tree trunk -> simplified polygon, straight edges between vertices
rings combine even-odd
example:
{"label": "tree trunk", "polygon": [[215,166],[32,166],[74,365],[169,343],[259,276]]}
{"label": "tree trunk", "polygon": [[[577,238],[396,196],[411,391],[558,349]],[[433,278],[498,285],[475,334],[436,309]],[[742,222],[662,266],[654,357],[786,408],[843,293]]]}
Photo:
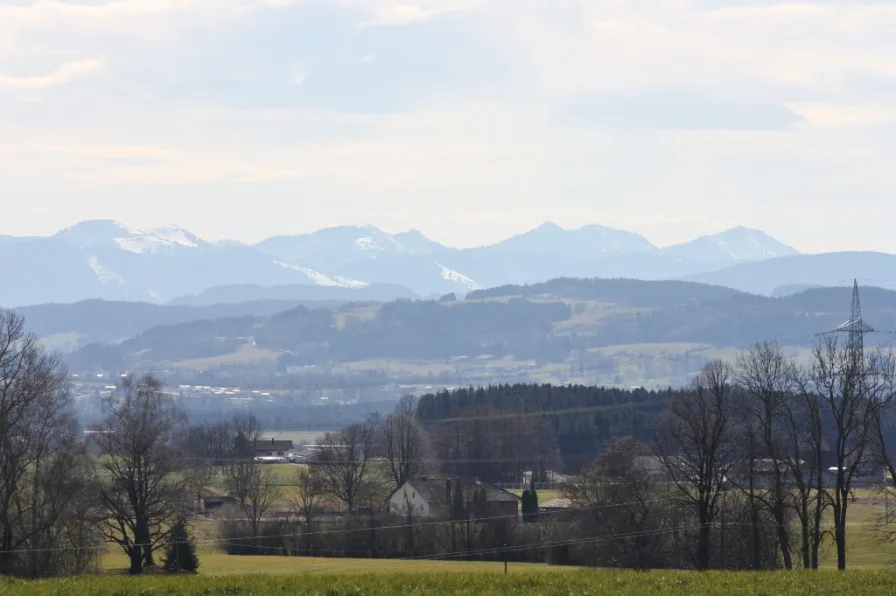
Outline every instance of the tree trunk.
{"label": "tree trunk", "polygon": [[789,540],[790,540],[784,513],[784,507],[781,502],[777,502],[774,509],[776,521],[778,537],[785,569],[792,570],[793,565]]}
{"label": "tree trunk", "polygon": [[811,569],[810,540],[809,515],[807,498],[801,496],[800,513],[801,535],[801,549],[803,565],[803,569]]}
{"label": "tree trunk", "polygon": [[130,548],[129,556],[130,562],[129,575],[138,575],[142,573],[142,547],[135,545]]}
{"label": "tree trunk", "polygon": [[[816,470],[817,477],[816,482],[814,515],[813,522],[812,547],[812,569],[816,571],[819,567],[819,551],[821,543],[821,524],[825,506],[824,501],[825,495],[822,482],[822,470],[820,466]],[[818,461],[821,461],[819,456]]]}
{"label": "tree trunk", "polygon": [[708,512],[705,506],[702,506],[699,514],[700,524],[698,537],[697,564],[699,570],[703,571],[709,569],[710,548],[711,528],[708,519]]}
{"label": "tree trunk", "polygon": [[756,572],[761,569],[761,560],[759,526],[759,518],[754,482],[755,473],[753,463],[753,451],[751,447],[751,461],[749,475],[749,497],[750,517],[752,560],[753,568]]}
{"label": "tree trunk", "polygon": [[837,563],[839,572],[846,570],[846,531],[845,522],[846,518],[845,503],[834,503],[835,531],[835,541],[837,553]]}
{"label": "tree trunk", "polygon": [[375,513],[371,513],[369,521],[370,546],[371,558],[378,558],[377,543],[377,529],[375,517]]}
{"label": "tree trunk", "polygon": [[12,537],[10,533],[5,532],[3,537],[0,541],[0,575],[10,575],[13,558],[13,553],[9,552],[11,549]]}
{"label": "tree trunk", "polygon": [[136,550],[139,554],[142,560],[142,564],[143,568],[150,566],[154,566],[153,553],[148,523],[142,519],[137,521],[135,534]]}

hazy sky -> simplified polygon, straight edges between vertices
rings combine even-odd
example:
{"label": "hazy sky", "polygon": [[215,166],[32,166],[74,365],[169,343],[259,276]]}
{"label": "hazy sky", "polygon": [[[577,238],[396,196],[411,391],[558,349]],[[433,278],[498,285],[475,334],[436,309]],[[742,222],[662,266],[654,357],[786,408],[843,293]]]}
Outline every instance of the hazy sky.
{"label": "hazy sky", "polygon": [[649,0],[0,0],[0,234],[48,234],[82,219],[110,218],[141,228],[176,222],[210,240],[229,237],[250,241],[278,233],[300,233],[335,224],[371,223],[395,232],[415,226],[433,238],[459,247],[497,240],[550,219],[567,228],[592,223],[638,231],[660,246],[740,224],[760,228],[802,250],[867,249],[895,252],[896,185],[896,1]]}

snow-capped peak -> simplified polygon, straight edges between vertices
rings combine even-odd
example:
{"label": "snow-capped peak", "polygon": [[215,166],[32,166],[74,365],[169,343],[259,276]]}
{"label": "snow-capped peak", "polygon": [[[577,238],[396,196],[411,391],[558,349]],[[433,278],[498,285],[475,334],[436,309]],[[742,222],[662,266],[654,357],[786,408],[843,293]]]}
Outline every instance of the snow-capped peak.
{"label": "snow-capped peak", "polygon": [[173,224],[149,230],[148,233],[160,239],[170,242],[170,243],[193,248],[199,246],[202,242],[199,238],[180,226]]}
{"label": "snow-capped peak", "polygon": [[79,223],[57,233],[56,237],[81,246],[116,246],[120,249],[139,254],[164,250],[170,250],[177,247],[188,248],[198,248],[206,243],[180,226],[170,225],[148,230],[135,229],[118,222],[110,220],[93,220]]}
{"label": "snow-capped peak", "polygon": [[405,252],[403,246],[391,235],[372,226],[367,225],[359,227],[360,233],[366,234],[354,240],[355,246],[367,252],[370,258],[375,258],[380,254],[391,250],[395,250],[399,252]]}

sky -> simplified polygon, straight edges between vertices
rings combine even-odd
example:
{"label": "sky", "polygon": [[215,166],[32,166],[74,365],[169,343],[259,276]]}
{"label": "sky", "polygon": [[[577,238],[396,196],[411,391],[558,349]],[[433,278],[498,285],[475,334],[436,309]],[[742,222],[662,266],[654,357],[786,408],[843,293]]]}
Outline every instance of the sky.
{"label": "sky", "polygon": [[394,232],[415,228],[434,239],[460,248],[493,242],[549,220],[569,229],[592,223],[639,232],[660,247],[739,225],[758,228],[803,251],[862,250],[896,251],[892,230],[896,212],[896,2],[733,0],[8,0],[0,1],[0,235],[46,235],[85,219],[114,219],[138,228],[178,223],[205,239],[256,241],[271,235],[304,233],[332,225],[370,223]]}

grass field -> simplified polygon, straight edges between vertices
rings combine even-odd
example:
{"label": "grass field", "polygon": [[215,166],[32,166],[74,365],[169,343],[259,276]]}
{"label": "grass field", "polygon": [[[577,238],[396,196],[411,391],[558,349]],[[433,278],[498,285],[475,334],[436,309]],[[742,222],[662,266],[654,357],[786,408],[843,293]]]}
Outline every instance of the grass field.
{"label": "grass field", "polygon": [[[538,490],[537,493],[538,493],[539,503],[544,503],[555,499],[562,498],[562,492],[559,490]],[[522,496],[524,489],[509,489],[508,493],[510,492],[518,496]]]}
{"label": "grass field", "polygon": [[322,430],[294,430],[272,431],[262,431],[261,435],[263,439],[292,440],[297,449],[300,445],[315,444],[318,439],[328,432],[338,432],[338,429],[324,429]]}
{"label": "grass field", "polygon": [[[355,574],[430,573],[441,572],[486,573],[503,572],[503,563],[483,562],[420,560],[327,558],[311,557],[261,556],[241,556],[200,552],[200,575],[219,576],[250,574],[286,575],[310,573],[321,574]],[[543,564],[523,564],[517,563],[508,565],[508,572],[519,573],[525,572],[540,573],[568,572],[576,569],[569,567],[551,566]],[[127,568],[127,561],[124,555],[111,554],[103,558],[102,567],[107,570],[123,570]]]}
{"label": "grass field", "polygon": [[173,366],[198,370],[208,370],[217,368],[223,365],[246,365],[261,362],[276,361],[281,354],[278,352],[250,345],[241,345],[232,353],[214,357],[196,359],[183,361],[173,364]]}
{"label": "grass field", "polygon": [[406,596],[541,594],[583,595],[606,594],[625,596],[660,594],[673,596],[716,595],[732,596],[793,594],[832,595],[883,595],[896,593],[896,573],[863,571],[841,574],[833,572],[755,573],[709,573],[654,571],[648,572],[595,570],[578,570],[554,573],[540,573],[532,569],[515,570],[517,565],[510,564],[511,574],[503,575],[501,564],[493,564],[489,570],[478,571],[458,563],[448,572],[443,565],[415,567],[411,565],[400,573],[357,573],[331,572],[318,574],[304,573],[293,575],[253,575],[154,577],[97,576],[35,582],[0,580],[0,596],[53,596],[73,594],[90,594],[94,596],[157,595],[227,595],[246,594],[270,596],[301,594],[343,596],[368,594]]}

